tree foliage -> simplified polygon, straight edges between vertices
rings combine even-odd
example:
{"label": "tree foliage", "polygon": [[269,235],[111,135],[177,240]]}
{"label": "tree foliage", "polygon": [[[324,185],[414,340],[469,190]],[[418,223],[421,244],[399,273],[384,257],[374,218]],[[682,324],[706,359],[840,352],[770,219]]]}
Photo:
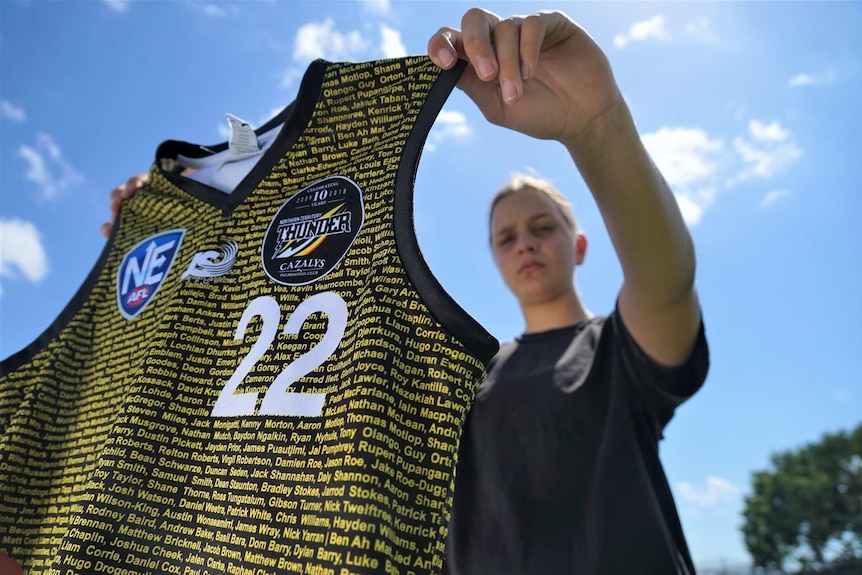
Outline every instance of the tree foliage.
{"label": "tree foliage", "polygon": [[752,473],[752,494],[745,498],[743,533],[746,545],[756,567],[783,570],[788,563],[808,570],[862,558],[862,423],[852,431],[824,435],[821,440],[790,451],[774,454],[771,459],[772,469]]}

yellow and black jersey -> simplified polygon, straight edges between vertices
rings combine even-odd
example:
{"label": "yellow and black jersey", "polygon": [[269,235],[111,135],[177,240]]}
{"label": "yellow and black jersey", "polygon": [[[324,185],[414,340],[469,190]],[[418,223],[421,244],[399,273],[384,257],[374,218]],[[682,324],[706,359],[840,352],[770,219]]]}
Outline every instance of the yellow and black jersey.
{"label": "yellow and black jersey", "polygon": [[295,102],[258,131],[284,124],[271,146],[230,195],[184,176],[173,168],[179,156],[199,158],[226,148],[169,141],[160,145],[149,183],[124,205],[113,235],[85,283],[55,323],[38,340],[0,365],[0,548],[31,573],[296,573],[346,575],[353,573],[439,573],[452,501],[453,473],[463,421],[498,343],[445,293],[421,258],[413,228],[412,200],[414,176],[425,138],[460,72],[442,72],[424,56],[361,63],[314,62],[307,71]]}

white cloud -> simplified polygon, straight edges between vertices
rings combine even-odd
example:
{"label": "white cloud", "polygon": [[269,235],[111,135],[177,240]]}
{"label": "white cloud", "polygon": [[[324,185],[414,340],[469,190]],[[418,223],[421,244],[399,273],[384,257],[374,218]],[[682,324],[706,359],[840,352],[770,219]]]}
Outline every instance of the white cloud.
{"label": "white cloud", "polygon": [[[637,22],[631,25],[627,31],[616,35],[613,41],[616,48],[621,49],[634,42],[642,42],[650,39],[662,41],[670,40],[672,36],[667,26],[663,15],[659,14],[649,19]],[[686,22],[682,30],[685,37],[694,42],[704,44],[715,43],[719,41],[719,37],[709,20],[704,17]]]}
{"label": "white cloud", "polygon": [[0,116],[13,122],[20,123],[26,121],[26,114],[23,109],[5,100],[0,100]]}
{"label": "white cloud", "polygon": [[719,477],[709,476],[706,481],[706,486],[697,486],[684,482],[679,483],[677,487],[677,491],[681,500],[688,504],[698,507],[713,507],[730,503],[736,501],[741,494],[741,489],[727,480]]}
{"label": "white cloud", "polygon": [[712,140],[705,131],[695,128],[677,128],[663,127],[656,132],[645,134],[642,139],[645,146],[671,186],[686,186],[709,177],[717,171],[718,164],[712,157],[723,149],[723,142],[719,140]]}
{"label": "white cloud", "polygon": [[28,170],[25,175],[26,178],[36,183],[45,189],[45,196],[52,196],[56,193],[51,187],[51,183],[52,178],[47,167],[47,163],[44,158],[39,152],[27,145],[20,145],[18,152],[18,156],[24,159],[28,164]]}
{"label": "white cloud", "polygon": [[810,85],[817,83],[817,77],[812,74],[800,73],[792,77],[789,82],[789,86],[794,87]]}
{"label": "white cloud", "polygon": [[686,23],[685,28],[685,34],[697,42],[704,43],[712,43],[718,41],[718,36],[714,31],[710,22],[704,18],[700,18],[700,19]]}
{"label": "white cloud", "polygon": [[320,58],[332,61],[361,59],[361,54],[369,48],[371,44],[360,32],[354,31],[343,33],[335,28],[335,23],[330,17],[324,21],[308,23],[299,28],[294,39],[293,58],[301,66],[292,66],[280,74],[279,86],[284,89],[290,88],[296,80],[302,77],[307,63],[315,59]]}
{"label": "white cloud", "polygon": [[716,177],[721,166],[719,157],[725,146],[721,140],[711,139],[705,131],[696,128],[676,127],[664,127],[655,132],[643,135],[642,139],[653,160],[664,176],[674,193],[685,222],[691,226],[698,223],[707,209],[713,205],[717,195],[715,184]]}
{"label": "white cloud", "polygon": [[684,221],[688,226],[693,226],[699,223],[706,210],[714,204],[716,196],[716,190],[712,185],[694,190],[675,190],[674,195]]}
{"label": "white cloud", "polygon": [[224,17],[228,12],[221,6],[215,3],[195,1],[186,2],[188,7],[204,15],[212,17]]}
{"label": "white cloud", "polygon": [[129,8],[131,0],[104,0],[104,1],[108,8],[115,12],[126,12]]}
{"label": "white cloud", "polygon": [[[665,127],[642,136],[643,143],[673,191],[685,222],[690,226],[696,225],[724,191],[746,180],[771,178],[787,168],[801,156],[802,152],[793,139],[790,130],[777,121],[767,122],[755,119],[748,122],[746,133],[734,138],[730,147],[723,140],[711,137],[707,132],[699,128],[681,127]],[[783,189],[765,190],[760,202],[761,208],[767,208],[791,195],[791,191]]]}
{"label": "white cloud", "polygon": [[766,124],[758,120],[751,120],[749,124],[749,138],[741,136],[735,138],[732,145],[746,167],[738,174],[729,180],[728,185],[733,186],[740,182],[754,178],[769,179],[792,164],[802,155],[802,151],[791,137],[789,130],[784,129],[777,121],[770,124]]}
{"label": "white cloud", "polygon": [[773,190],[768,192],[763,198],[761,202],[761,207],[767,208],[774,204],[778,201],[790,195],[790,191],[781,189],[783,190]]}
{"label": "white cloud", "polygon": [[790,132],[782,127],[779,122],[775,121],[770,124],[766,124],[758,120],[752,120],[749,124],[749,131],[754,139],[761,142],[779,142],[789,139]]}
{"label": "white cloud", "polygon": [[458,140],[463,139],[469,136],[471,131],[466,118],[461,112],[444,110],[439,113],[426,142],[425,149],[430,152],[435,151],[440,144],[447,140],[454,139]]}
{"label": "white cloud", "polygon": [[837,79],[835,71],[830,69],[824,72],[816,74],[801,72],[795,75],[787,82],[790,87],[798,87],[818,85],[828,84],[833,82]]}
{"label": "white cloud", "polygon": [[37,137],[36,148],[21,144],[16,154],[27,162],[28,168],[25,174],[25,178],[35,183],[41,190],[43,198],[50,199],[84,181],[83,177],[64,159],[61,151],[49,134],[39,133]]}
{"label": "white cloud", "polygon": [[395,58],[407,56],[406,48],[401,41],[401,33],[383,24],[380,25],[381,39],[381,48],[384,58]]}
{"label": "white cloud", "polygon": [[49,267],[46,253],[42,245],[40,233],[34,224],[30,222],[16,219],[0,219],[0,278],[16,278],[20,275],[28,281],[35,283],[40,281],[47,275]]}
{"label": "white cloud", "polygon": [[834,399],[839,402],[842,403],[850,399],[853,395],[851,389],[847,387],[843,387],[835,392],[833,395]]}
{"label": "white cloud", "polygon": [[311,22],[303,26],[297,31],[293,41],[293,59],[300,63],[300,67],[292,66],[280,74],[279,86],[284,89],[290,88],[293,83],[303,75],[307,63],[317,58],[333,61],[346,60],[359,60],[361,55],[372,44],[357,31],[343,33],[335,28],[335,23],[330,17],[322,22]]}
{"label": "white cloud", "polygon": [[390,6],[389,0],[362,0],[363,6],[369,11],[381,14],[385,14],[389,12]]}
{"label": "white cloud", "polygon": [[343,33],[337,30],[333,19],[329,18],[322,22],[315,22],[304,25],[299,29],[295,38],[293,58],[298,61],[308,61],[318,58],[322,58],[330,60],[339,60],[348,59],[353,55],[357,54],[368,48],[369,44],[358,31]]}
{"label": "white cloud", "polygon": [[618,34],[614,39],[614,45],[618,48],[623,48],[632,42],[644,41],[651,38],[661,40],[668,39],[668,34],[665,25],[663,15],[657,15],[650,19],[634,23],[626,33]]}

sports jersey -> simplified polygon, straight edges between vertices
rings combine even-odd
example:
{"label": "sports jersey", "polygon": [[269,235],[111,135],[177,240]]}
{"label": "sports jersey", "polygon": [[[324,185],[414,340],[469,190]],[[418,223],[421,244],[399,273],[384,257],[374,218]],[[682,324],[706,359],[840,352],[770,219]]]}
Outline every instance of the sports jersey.
{"label": "sports jersey", "polygon": [[296,101],[259,131],[283,124],[277,138],[234,191],[226,194],[178,174],[176,157],[199,158],[225,148],[167,141],[159,147],[148,185],[124,204],[111,239],[83,286],[52,326],[32,344],[0,365],[0,548],[32,573],[297,573],[320,574],[440,572],[451,506],[453,473],[463,421],[498,343],[439,286],[420,254],[413,228],[412,189],[420,151],[434,120],[455,83],[459,72],[442,72],[424,56],[359,63],[313,62],[305,74]]}
{"label": "sports jersey", "polygon": [[459,461],[445,572],[449,575],[492,573],[499,575],[626,575],[693,575],[694,569],[659,455],[659,441],[676,408],[702,386],[708,367],[708,350],[702,326],[691,356],[680,367],[668,368],[657,365],[637,346],[616,311],[607,317],[595,318],[570,327],[524,335],[503,346],[490,365],[488,378],[481,386],[465,427]]}

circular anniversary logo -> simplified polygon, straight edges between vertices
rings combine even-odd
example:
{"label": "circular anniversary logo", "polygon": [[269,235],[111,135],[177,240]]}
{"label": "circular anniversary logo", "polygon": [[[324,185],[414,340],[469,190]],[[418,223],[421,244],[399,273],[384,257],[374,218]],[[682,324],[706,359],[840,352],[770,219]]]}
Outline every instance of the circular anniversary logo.
{"label": "circular anniversary logo", "polygon": [[310,185],[291,196],[279,209],[271,221],[264,237],[261,257],[265,272],[274,281],[283,285],[305,285],[320,280],[336,267],[350,248],[364,222],[364,207],[361,189],[351,180],[341,176],[332,176]]}

